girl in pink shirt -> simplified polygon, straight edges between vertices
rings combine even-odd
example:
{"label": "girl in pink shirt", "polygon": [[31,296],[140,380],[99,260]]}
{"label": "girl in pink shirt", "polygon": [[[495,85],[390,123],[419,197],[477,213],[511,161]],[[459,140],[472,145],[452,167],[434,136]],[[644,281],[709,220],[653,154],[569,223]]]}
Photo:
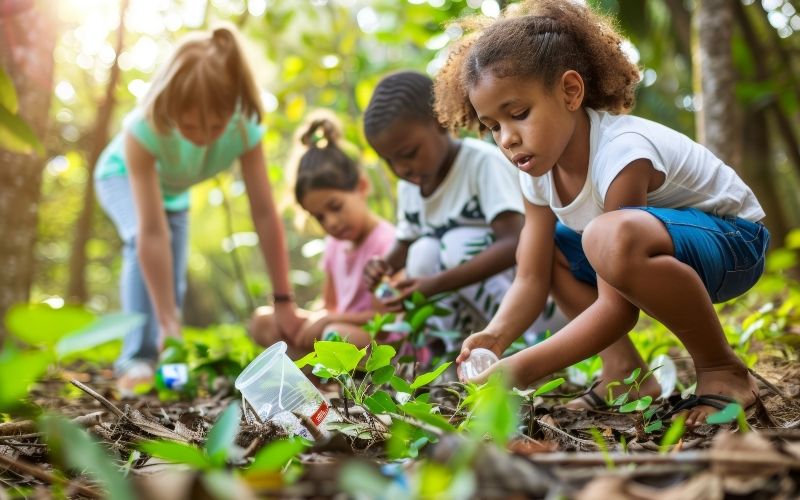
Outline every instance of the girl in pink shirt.
{"label": "girl in pink shirt", "polygon": [[370,259],[384,255],[394,243],[395,227],[370,211],[367,202],[369,184],[356,162],[344,152],[338,143],[341,137],[340,127],[328,117],[312,120],[299,140],[306,149],[299,161],[295,191],[297,202],[317,220],[327,234],[322,262],[326,277],[323,289],[324,310],[314,312],[297,310],[307,318],[303,327],[290,338],[283,336],[275,326],[271,307],[258,308],[251,324],[252,335],[257,342],[266,346],[283,339],[297,351],[310,351],[313,347],[313,342],[329,332],[335,332],[361,348],[371,341],[369,334],[360,327],[375,315],[372,293],[363,280],[364,268]]}

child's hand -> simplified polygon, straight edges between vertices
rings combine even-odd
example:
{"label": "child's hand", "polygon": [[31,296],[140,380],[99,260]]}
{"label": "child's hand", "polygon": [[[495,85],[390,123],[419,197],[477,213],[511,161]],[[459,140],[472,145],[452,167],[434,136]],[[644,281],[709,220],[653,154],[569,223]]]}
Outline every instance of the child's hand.
{"label": "child's hand", "polygon": [[400,292],[393,298],[382,301],[384,308],[389,311],[398,312],[403,310],[403,305],[405,300],[409,299],[414,292],[418,291],[426,297],[430,297],[434,293],[432,280],[428,278],[410,278],[399,281],[393,285]]}
{"label": "child's hand", "polygon": [[289,341],[293,340],[296,334],[301,328],[307,319],[297,314],[293,303],[282,303],[275,305],[274,310],[275,319],[277,328],[281,336]]}
{"label": "child's hand", "polygon": [[489,350],[499,357],[501,357],[505,347],[497,334],[486,331],[471,334],[462,344],[461,350],[456,360],[457,365],[464,362],[470,355],[472,349],[480,348],[484,348]]}
{"label": "child's hand", "polygon": [[364,281],[368,289],[372,290],[379,284],[384,276],[393,274],[393,271],[391,267],[382,257],[372,257],[367,263],[364,269]]}

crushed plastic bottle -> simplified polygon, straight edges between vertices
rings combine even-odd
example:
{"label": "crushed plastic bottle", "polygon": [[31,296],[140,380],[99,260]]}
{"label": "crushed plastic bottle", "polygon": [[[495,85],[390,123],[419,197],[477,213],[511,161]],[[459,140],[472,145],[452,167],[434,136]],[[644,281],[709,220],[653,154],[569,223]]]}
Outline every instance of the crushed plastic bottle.
{"label": "crushed plastic bottle", "polygon": [[159,389],[164,389],[179,392],[185,388],[189,381],[189,371],[187,363],[170,363],[166,364],[161,364],[158,368],[155,375],[156,385]]}
{"label": "crushed plastic bottle", "polygon": [[379,300],[387,300],[395,297],[399,294],[398,290],[389,283],[388,278],[384,278],[382,282],[377,286],[374,292],[375,297]]}
{"label": "crushed plastic bottle", "polygon": [[460,374],[460,379],[463,381],[468,381],[474,378],[487,369],[493,364],[499,361],[498,357],[490,350],[483,348],[476,348],[471,350],[470,355],[465,361],[461,363],[459,368]]}

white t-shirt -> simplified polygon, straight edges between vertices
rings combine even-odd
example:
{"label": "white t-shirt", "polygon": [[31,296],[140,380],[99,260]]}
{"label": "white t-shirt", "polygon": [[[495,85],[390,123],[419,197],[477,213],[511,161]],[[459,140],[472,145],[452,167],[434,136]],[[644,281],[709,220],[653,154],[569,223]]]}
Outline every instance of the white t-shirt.
{"label": "white t-shirt", "polygon": [[568,206],[563,206],[555,189],[551,171],[537,178],[520,171],[520,181],[525,198],[535,205],[549,205],[560,221],[573,230],[582,231],[591,220],[603,213],[604,200],[611,183],[626,166],[637,159],[648,159],[655,169],[664,173],[666,178],[662,186],[647,195],[647,206],[663,208],[693,208],[718,216],[736,216],[755,223],[766,216],[752,191],[733,170],[706,148],[680,133],[660,124],[638,117],[627,115],[616,115],[587,108],[590,124],[589,174],[582,190]]}
{"label": "white t-shirt", "polygon": [[457,227],[488,227],[498,214],[507,211],[524,213],[524,205],[515,168],[495,146],[475,139],[468,138],[463,140],[452,166],[444,179],[434,192],[426,198],[422,196],[419,186],[402,180],[398,181],[398,221],[396,235],[398,240],[413,241],[423,236],[432,236],[438,238],[451,229]]}

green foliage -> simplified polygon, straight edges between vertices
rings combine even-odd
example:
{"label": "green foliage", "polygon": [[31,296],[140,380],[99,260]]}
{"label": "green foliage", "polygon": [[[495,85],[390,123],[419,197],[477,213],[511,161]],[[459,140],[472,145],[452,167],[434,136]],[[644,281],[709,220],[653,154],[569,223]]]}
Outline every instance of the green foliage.
{"label": "green foliage", "polygon": [[706,423],[714,425],[728,424],[734,421],[738,422],[740,432],[748,432],[749,428],[744,410],[739,403],[730,403],[717,412],[707,416]]}
{"label": "green foliage", "polygon": [[87,474],[99,482],[110,495],[121,500],[136,499],[132,489],[119,470],[104,449],[76,424],[61,416],[55,415],[46,415],[39,420],[39,427],[45,434],[53,463],[60,464],[65,470],[71,470]]}
{"label": "green foliage", "polygon": [[292,460],[309,447],[309,442],[299,437],[292,437],[274,441],[263,447],[255,456],[253,462],[247,469],[247,473],[279,472]]}
{"label": "green foliage", "polygon": [[659,453],[664,454],[669,451],[670,447],[679,441],[685,432],[685,422],[686,414],[680,414],[674,419],[662,438],[659,448]]}
{"label": "green foliage", "polygon": [[19,109],[17,95],[12,80],[4,70],[0,67],[0,148],[18,153],[27,154],[34,152],[40,155],[44,155],[44,148],[34,132],[30,127],[18,114]]}
{"label": "green foliage", "polygon": [[475,392],[470,402],[470,415],[468,420],[467,427],[474,436],[481,438],[486,435],[490,436],[497,446],[504,448],[510,437],[516,430],[519,423],[519,398],[511,396],[508,389],[507,383],[501,372],[493,376]]}
{"label": "green foliage", "polygon": [[138,443],[138,449],[151,455],[173,463],[183,463],[198,469],[207,471],[223,469],[233,455],[236,435],[238,434],[241,411],[237,401],[224,410],[209,432],[203,450],[192,445],[165,440],[157,440]]}

